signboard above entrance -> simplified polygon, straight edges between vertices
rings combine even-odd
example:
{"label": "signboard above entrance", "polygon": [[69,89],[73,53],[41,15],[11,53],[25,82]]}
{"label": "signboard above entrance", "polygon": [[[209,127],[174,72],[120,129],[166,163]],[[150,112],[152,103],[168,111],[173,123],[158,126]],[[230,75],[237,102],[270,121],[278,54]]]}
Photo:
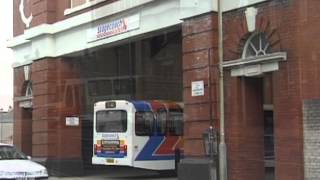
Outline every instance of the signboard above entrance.
{"label": "signboard above entrance", "polygon": [[140,15],[138,14],[135,15],[118,19],[105,23],[99,24],[90,29],[88,33],[89,33],[89,42],[95,41],[106,38],[114,36],[131,31],[137,29],[139,29],[140,25]]}

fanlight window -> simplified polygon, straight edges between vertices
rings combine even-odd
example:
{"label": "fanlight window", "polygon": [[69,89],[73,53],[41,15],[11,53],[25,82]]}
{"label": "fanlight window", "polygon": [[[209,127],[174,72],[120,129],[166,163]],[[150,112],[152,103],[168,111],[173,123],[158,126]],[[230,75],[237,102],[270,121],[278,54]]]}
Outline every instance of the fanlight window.
{"label": "fanlight window", "polygon": [[256,33],[249,38],[246,43],[244,49],[242,56],[243,59],[253,57],[263,56],[271,53],[271,48],[267,38],[265,34],[263,33]]}
{"label": "fanlight window", "polygon": [[30,82],[28,82],[27,86],[26,84],[25,95],[27,97],[31,97],[33,95],[32,88],[32,83]]}

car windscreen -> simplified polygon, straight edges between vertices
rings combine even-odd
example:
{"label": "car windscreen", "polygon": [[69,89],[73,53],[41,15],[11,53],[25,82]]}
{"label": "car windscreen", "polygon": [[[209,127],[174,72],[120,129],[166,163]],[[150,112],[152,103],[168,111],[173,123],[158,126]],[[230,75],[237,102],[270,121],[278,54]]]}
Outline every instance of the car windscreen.
{"label": "car windscreen", "polygon": [[127,128],[127,112],[123,110],[108,110],[106,111],[98,111],[96,114],[96,131],[99,132],[126,132]]}
{"label": "car windscreen", "polygon": [[27,159],[26,155],[25,155],[13,147],[11,146],[0,146],[0,160],[17,159]]}

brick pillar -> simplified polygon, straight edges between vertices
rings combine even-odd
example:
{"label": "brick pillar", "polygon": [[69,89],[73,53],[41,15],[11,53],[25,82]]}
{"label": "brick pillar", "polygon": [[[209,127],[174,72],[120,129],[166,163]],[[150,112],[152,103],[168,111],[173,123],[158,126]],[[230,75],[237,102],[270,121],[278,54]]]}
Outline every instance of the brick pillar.
{"label": "brick pillar", "polygon": [[79,79],[80,74],[78,65],[70,59],[44,59],[43,60],[35,61],[32,66],[33,98],[33,104],[32,145],[32,152],[34,157],[44,160],[51,173],[58,175],[72,175],[82,173],[81,136],[81,121],[79,126],[66,126],[66,117],[79,117],[81,113],[82,100],[81,89],[81,85]]}
{"label": "brick pillar", "polygon": [[[185,142],[184,149],[186,157],[203,157],[204,153],[203,149],[202,134],[210,125],[210,120],[217,116],[210,107],[217,107],[216,94],[214,93],[208,94],[212,91],[217,89],[216,85],[217,83],[213,81],[213,76],[210,84],[210,73],[214,76],[213,70],[217,68],[212,65],[213,58],[217,56],[212,51],[216,51],[217,35],[215,27],[217,23],[217,16],[210,14],[191,19],[185,20],[183,24],[183,75],[184,97],[184,102],[185,106],[184,110],[185,116]],[[194,81],[204,81],[205,86],[204,91],[204,96],[196,96],[192,97],[191,92],[191,83]]]}
{"label": "brick pillar", "polygon": [[[217,14],[207,14],[204,15],[184,20],[182,27],[182,32],[183,38],[182,42],[183,46],[183,69],[184,115],[185,124],[184,129],[184,149],[185,161],[180,165],[183,172],[179,173],[179,179],[187,178],[188,179],[204,179],[208,178],[207,174],[209,173],[207,169],[208,159],[204,157],[203,133],[212,125],[216,126],[217,118],[217,112],[218,102],[216,97],[218,88],[217,85],[217,38],[218,34],[216,29],[217,23]],[[191,84],[195,81],[204,81],[204,96],[192,96]]]}
{"label": "brick pillar", "polygon": [[[281,71],[274,74],[274,106],[274,129],[275,151],[275,175],[277,180],[300,180],[304,179],[303,158],[303,128],[302,107],[300,93],[299,73],[296,74],[296,71],[301,71],[297,67],[297,63],[295,58],[290,58],[290,61],[283,65]],[[288,64],[292,69],[290,70],[287,68]],[[289,74],[292,79],[288,80]]]}
{"label": "brick pillar", "polygon": [[[31,148],[32,142],[31,133],[32,133],[31,129],[32,125],[32,112],[29,110],[24,109],[20,107],[19,106],[19,102],[15,101],[14,104],[14,130],[13,141],[14,145],[27,155],[32,155],[32,146]],[[17,98],[25,95],[24,86],[25,80],[24,75],[24,71],[23,67],[18,67],[14,69],[14,98]]]}
{"label": "brick pillar", "polygon": [[226,112],[225,110],[226,118],[226,141],[228,149],[227,153],[228,161],[228,174],[229,180],[251,180],[264,179],[264,137],[263,104],[262,79],[256,78],[234,78],[227,75],[225,79],[226,85]]}

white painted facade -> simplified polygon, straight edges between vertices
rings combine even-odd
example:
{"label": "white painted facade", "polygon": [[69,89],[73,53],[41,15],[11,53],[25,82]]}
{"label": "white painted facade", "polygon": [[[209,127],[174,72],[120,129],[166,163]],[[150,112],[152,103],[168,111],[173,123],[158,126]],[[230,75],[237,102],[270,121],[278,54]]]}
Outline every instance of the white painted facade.
{"label": "white painted facade", "polygon": [[[216,0],[121,0],[93,10],[53,24],[45,24],[29,29],[25,30],[24,34],[13,38],[8,43],[8,47],[13,49],[15,57],[15,61],[12,67],[17,67],[32,63],[35,60],[47,57],[58,57],[78,52],[107,44],[111,45],[116,42],[129,38],[139,36],[147,33],[181,24],[183,19],[209,12],[218,10]],[[94,41],[90,41],[90,32],[92,28],[100,24],[108,23],[131,15],[138,15],[140,22],[139,27],[130,31],[106,38]],[[253,5],[268,0],[223,0],[224,11],[228,11],[242,7]],[[69,14],[91,6],[102,1],[97,0],[72,9],[67,9],[64,14]]]}

